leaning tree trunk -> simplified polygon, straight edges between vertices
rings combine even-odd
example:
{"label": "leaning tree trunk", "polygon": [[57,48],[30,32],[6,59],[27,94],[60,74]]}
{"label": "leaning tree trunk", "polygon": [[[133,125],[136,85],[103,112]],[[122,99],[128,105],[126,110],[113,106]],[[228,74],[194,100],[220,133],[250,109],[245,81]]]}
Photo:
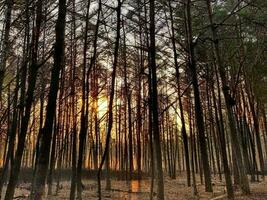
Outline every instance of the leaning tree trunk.
{"label": "leaning tree trunk", "polygon": [[86,22],[84,39],[83,54],[83,61],[82,82],[82,104],[81,111],[80,124],[79,143],[78,161],[77,164],[77,195],[78,199],[82,199],[82,184],[81,175],[83,159],[83,153],[86,136],[87,130],[87,122],[88,118],[86,110],[86,96],[87,98],[86,90],[87,92],[86,88],[87,82],[90,80],[86,79],[87,67],[86,68],[87,63],[86,60],[87,54],[88,28],[88,19],[90,7],[90,1],[88,1],[86,13]]}
{"label": "leaning tree trunk", "polygon": [[84,66],[83,73],[83,81],[82,86],[83,84],[82,98],[81,119],[81,128],[79,138],[79,152],[77,170],[77,193],[78,199],[82,199],[82,183],[81,176],[83,157],[84,146],[86,137],[87,130],[88,110],[88,105],[85,105],[87,101],[86,102],[86,97],[88,101],[89,84],[88,79],[91,72],[92,67],[95,65],[97,53],[97,49],[98,33],[100,22],[100,15],[102,8],[102,4],[101,0],[100,0],[98,6],[98,10],[96,26],[94,37],[93,48],[93,55],[90,61],[90,65],[86,76],[86,65],[87,49],[88,33],[89,19],[90,1],[88,1],[87,7],[85,32],[83,58],[83,68]]}
{"label": "leaning tree trunk", "polygon": [[17,130],[18,118],[18,112],[17,105],[18,99],[19,81],[19,69],[17,72],[16,85],[14,93],[13,102],[13,112],[11,126],[8,130],[8,147],[4,162],[2,170],[0,176],[0,198],[1,200],[2,189],[7,177],[7,175],[10,164],[12,168],[11,162],[12,163],[15,146],[15,142]]}
{"label": "leaning tree trunk", "polygon": [[213,47],[215,58],[215,62],[218,67],[218,69],[220,76],[222,84],[222,88],[225,101],[228,118],[229,125],[230,129],[230,133],[232,144],[233,150],[235,157],[240,177],[240,179],[239,183],[243,193],[245,194],[249,194],[250,192],[249,184],[247,175],[246,174],[246,170],[242,157],[240,141],[239,141],[237,128],[235,124],[235,120],[232,106],[233,104],[233,100],[230,94],[229,87],[227,83],[226,72],[221,60],[219,46],[219,42],[217,34],[217,30],[214,24],[212,14],[213,16],[210,0],[206,0],[208,10],[209,18],[210,25],[212,34]]}
{"label": "leaning tree trunk", "polygon": [[[224,172],[226,184],[228,198],[231,199],[235,198],[234,197],[234,193],[232,184],[231,173],[229,168],[227,155],[226,146],[225,135],[225,131],[223,123],[220,122],[219,115],[218,106],[217,108],[215,94],[214,82],[212,80],[211,84],[212,96],[213,104],[215,112],[215,120],[217,128],[217,132],[219,139],[220,149],[222,161]],[[219,94],[220,96],[220,93]],[[220,101],[219,102],[220,104]]]}
{"label": "leaning tree trunk", "polygon": [[[264,170],[265,170],[263,153],[260,135],[259,119],[258,115],[260,114],[256,111],[255,104],[257,107],[257,104],[255,98],[252,93],[253,93],[251,85],[250,86],[247,80],[245,80],[245,88],[248,96],[248,100],[250,107],[250,108],[252,115],[255,134],[255,136],[257,147],[259,160],[261,171],[262,178],[264,179]],[[247,79],[246,75],[245,78],[246,79]]]}
{"label": "leaning tree trunk", "polygon": [[38,57],[38,51],[39,39],[42,21],[42,0],[38,0],[37,4],[36,13],[37,13],[36,20],[36,26],[34,31],[33,32],[33,43],[31,65],[29,71],[28,84],[28,88],[26,94],[25,107],[25,111],[22,117],[21,122],[21,127],[18,140],[17,149],[14,161],[14,165],[11,169],[9,181],[6,192],[5,196],[5,200],[12,200],[15,190],[16,185],[18,181],[18,178],[20,170],[23,153],[25,146],[26,135],[27,133],[30,116],[31,112],[32,104],[34,100],[34,93],[37,77],[38,68],[39,68],[37,61]]}
{"label": "leaning tree trunk", "polygon": [[[98,180],[98,191],[99,199],[101,199],[101,185],[100,181],[101,175],[101,171],[106,158],[108,159],[110,141],[112,128],[113,122],[113,103],[115,91],[114,92],[115,86],[116,74],[118,61],[119,47],[120,39],[121,19],[121,12],[122,2],[119,0],[118,1],[118,5],[116,9],[117,13],[117,20],[116,39],[115,44],[114,55],[113,70],[111,76],[111,84],[110,96],[108,107],[108,123],[106,140],[104,152],[102,157],[97,176]],[[109,186],[106,188],[109,189]]]}
{"label": "leaning tree trunk", "polygon": [[50,153],[50,149],[52,137],[53,121],[55,116],[57,96],[59,85],[59,78],[64,59],[65,34],[66,14],[66,0],[59,0],[58,18],[56,24],[56,40],[54,50],[54,64],[52,70],[51,76],[50,87],[48,98],[45,123],[42,132],[40,143],[40,151],[38,160],[36,168],[36,173],[33,184],[33,189],[31,195],[31,199],[38,200],[42,199],[44,195],[44,192],[49,161]]}
{"label": "leaning tree trunk", "polygon": [[186,170],[187,174],[187,182],[188,188],[191,184],[190,169],[189,156],[188,137],[187,137],[185,121],[183,108],[182,103],[181,91],[180,84],[180,74],[179,70],[178,57],[176,47],[174,31],[174,30],[173,9],[171,5],[171,1],[169,0],[169,5],[171,24],[171,36],[172,44],[173,48],[174,60],[176,75],[176,81],[178,85],[178,98],[180,113],[182,125],[182,136],[184,145]]}
{"label": "leaning tree trunk", "polygon": [[197,74],[195,57],[193,39],[192,33],[191,14],[191,0],[187,0],[186,5],[186,25],[187,39],[189,56],[188,61],[188,65],[191,72],[193,89],[194,93],[195,109],[196,122],[197,126],[199,143],[201,156],[203,171],[204,169],[205,189],[208,192],[212,192],[211,176],[209,163],[205,136],[205,132],[203,116],[203,110],[201,105],[200,94],[198,86],[198,79]]}

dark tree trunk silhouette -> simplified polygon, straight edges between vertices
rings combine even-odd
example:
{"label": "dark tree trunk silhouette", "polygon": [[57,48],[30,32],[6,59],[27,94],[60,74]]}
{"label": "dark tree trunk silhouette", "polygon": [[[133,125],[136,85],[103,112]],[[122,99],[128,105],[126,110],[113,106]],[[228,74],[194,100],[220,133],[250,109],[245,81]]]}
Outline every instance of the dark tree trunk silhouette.
{"label": "dark tree trunk silhouette", "polygon": [[204,172],[205,186],[205,190],[208,192],[212,192],[211,176],[209,163],[208,159],[208,155],[205,136],[205,132],[203,116],[203,111],[200,98],[200,94],[199,90],[197,73],[195,57],[194,46],[192,37],[191,12],[191,0],[187,0],[186,3],[186,25],[187,37],[188,53],[189,51],[188,58],[188,66],[190,70],[194,94],[195,112],[196,122],[198,134],[198,140],[200,148],[201,156],[201,161]]}
{"label": "dark tree trunk silhouette", "polygon": [[26,93],[25,106],[25,110],[22,117],[21,122],[17,148],[14,161],[14,165],[11,169],[10,176],[6,192],[5,199],[5,200],[9,200],[13,199],[15,189],[20,171],[21,164],[24,148],[28,126],[30,118],[31,110],[32,106],[35,87],[36,83],[38,68],[39,67],[37,62],[38,58],[38,45],[42,20],[42,1],[40,0],[37,2],[36,9],[36,14],[37,12],[36,20],[36,24],[35,31],[33,31],[32,42],[33,43],[32,56],[31,65],[29,69],[28,86],[27,92]]}
{"label": "dark tree trunk silhouette", "polygon": [[164,200],[164,188],[162,164],[162,156],[160,138],[159,124],[158,113],[158,104],[157,77],[156,55],[155,31],[155,2],[154,0],[150,0],[149,2],[150,8],[149,17],[150,15],[150,27],[149,32],[150,36],[149,57],[149,64],[151,80],[151,91],[150,96],[151,100],[152,118],[153,141],[155,149],[155,155],[157,179],[157,199],[162,200]]}
{"label": "dark tree trunk silhouette", "polygon": [[42,130],[40,144],[40,150],[39,157],[37,162],[36,171],[36,175],[34,179],[33,185],[33,189],[31,195],[31,199],[39,200],[43,198],[48,168],[50,153],[51,142],[53,133],[53,124],[57,102],[57,97],[59,85],[60,72],[64,62],[65,31],[66,15],[66,0],[59,0],[58,18],[56,25],[56,39],[54,49],[54,63],[51,74],[50,87],[48,98],[47,108],[46,112],[46,116],[43,129]]}
{"label": "dark tree trunk silhouette", "polygon": [[76,189],[77,181],[77,130],[77,124],[75,103],[76,99],[75,93],[76,73],[77,52],[77,47],[75,39],[76,37],[76,18],[74,12],[75,14],[76,8],[76,4],[75,0],[73,0],[72,3],[72,12],[73,10],[72,17],[72,30],[71,51],[71,74],[70,81],[72,82],[71,87],[71,92],[72,98],[71,96],[72,108],[71,112],[72,114],[72,119],[73,121],[71,133],[72,133],[72,172],[71,183],[70,200],[74,200],[75,198]]}
{"label": "dark tree trunk silhouette", "polygon": [[[121,13],[122,1],[118,0],[118,4],[116,9],[117,15],[116,37],[114,53],[113,70],[111,76],[111,83],[109,99],[108,108],[108,121],[105,146],[104,152],[99,166],[97,178],[98,178],[98,198],[101,199],[101,183],[100,181],[102,168],[105,161],[107,162],[107,170],[110,170],[109,169],[109,160],[108,162],[109,156],[110,141],[113,122],[113,104],[115,91],[114,90],[115,86],[116,74],[118,62],[119,47],[120,41],[121,18]],[[107,180],[107,182],[106,189],[110,189],[111,185],[109,185],[111,180]],[[107,171],[107,178],[109,178],[108,174],[109,172]]]}
{"label": "dark tree trunk silhouette", "polygon": [[186,170],[187,172],[187,185],[190,186],[191,184],[190,172],[189,155],[188,140],[186,131],[186,127],[185,123],[183,107],[182,102],[181,92],[181,88],[180,81],[181,83],[180,76],[179,68],[178,59],[177,61],[178,57],[176,47],[175,37],[174,26],[173,13],[173,9],[171,5],[171,1],[169,1],[170,16],[171,22],[171,36],[173,49],[174,59],[175,68],[177,81],[178,89],[177,87],[178,93],[178,99],[180,112],[182,127],[181,133],[182,131],[182,136],[184,145]]}
{"label": "dark tree trunk silhouette", "polygon": [[227,112],[230,129],[232,143],[232,147],[235,155],[235,159],[237,160],[238,171],[240,176],[240,181],[239,183],[241,187],[243,193],[248,194],[250,193],[250,190],[248,180],[246,173],[246,169],[242,158],[240,143],[236,126],[235,125],[235,120],[233,111],[232,104],[233,99],[232,98],[229,90],[230,90],[229,86],[227,84],[227,80],[225,70],[223,65],[222,64],[220,55],[219,44],[219,39],[218,39],[216,27],[214,25],[212,15],[211,5],[209,0],[207,0],[207,5],[209,16],[210,25],[212,33],[213,45],[214,52],[216,65],[218,66],[218,70],[220,75],[222,85],[222,89],[224,96]]}

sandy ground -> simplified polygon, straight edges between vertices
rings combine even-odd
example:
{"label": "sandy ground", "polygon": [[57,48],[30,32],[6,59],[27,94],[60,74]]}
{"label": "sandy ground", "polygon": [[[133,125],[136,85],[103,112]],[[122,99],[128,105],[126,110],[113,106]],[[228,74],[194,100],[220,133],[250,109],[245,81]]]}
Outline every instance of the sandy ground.
{"label": "sandy ground", "polygon": [[[192,188],[186,186],[186,181],[184,176],[180,176],[175,180],[165,177],[165,200],[194,200],[198,199],[203,200],[211,200],[226,199],[225,188],[225,183],[218,180],[213,179],[213,193],[208,193],[204,191],[204,186],[199,183],[199,179],[197,184],[198,196],[192,196]],[[148,179],[140,182],[136,181],[127,182],[125,181],[112,180],[112,191],[105,191],[105,181],[102,182],[102,199],[108,200],[112,199],[119,200],[148,200],[150,196],[150,180]],[[243,196],[238,188],[235,188],[235,199],[240,200],[267,200],[267,181],[263,181],[261,182],[251,183],[251,195],[247,196]],[[83,199],[97,199],[97,185],[96,181],[90,180],[82,182],[84,183]],[[47,197],[47,199],[52,200],[65,200],[69,199],[70,186],[70,182],[61,182],[61,188],[58,193]],[[28,199],[30,186],[29,184],[20,184],[16,190],[15,197],[14,199]],[[156,199],[156,193],[154,193],[154,199]],[[55,191],[55,185],[54,188]]]}

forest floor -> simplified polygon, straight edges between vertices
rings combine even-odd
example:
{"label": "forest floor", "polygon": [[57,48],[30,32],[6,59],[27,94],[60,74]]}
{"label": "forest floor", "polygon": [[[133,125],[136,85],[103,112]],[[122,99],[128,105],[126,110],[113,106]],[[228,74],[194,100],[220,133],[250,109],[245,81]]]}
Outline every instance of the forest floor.
{"label": "forest floor", "polygon": [[[192,188],[186,186],[186,180],[184,174],[183,176],[179,175],[175,180],[165,177],[164,184],[165,182],[165,200],[194,200],[198,199],[203,200],[223,200],[227,199],[226,196],[225,186],[224,182],[218,180],[214,178],[213,181],[213,193],[209,193],[205,192],[204,186],[200,184],[198,177],[197,178],[197,184],[198,196],[193,196]],[[104,189],[105,187],[105,183],[106,182],[102,181],[102,199],[108,200],[112,199],[117,200],[146,200],[150,199],[150,179],[146,179],[141,181],[134,180],[130,182],[123,181],[117,180],[112,179],[112,190],[108,191]],[[267,180],[264,181],[251,183],[251,195],[243,196],[238,188],[235,188],[235,200],[267,200]],[[89,200],[97,199],[97,185],[96,181],[92,180],[87,180],[83,181],[83,185],[84,183],[83,199]],[[61,183],[61,188],[57,193],[50,196],[46,199],[53,200],[65,200],[69,199],[70,186],[70,182],[65,181]],[[28,198],[30,191],[30,185],[26,183],[21,183],[16,190],[14,199],[19,199],[23,200]],[[55,184],[53,189],[55,190]]]}

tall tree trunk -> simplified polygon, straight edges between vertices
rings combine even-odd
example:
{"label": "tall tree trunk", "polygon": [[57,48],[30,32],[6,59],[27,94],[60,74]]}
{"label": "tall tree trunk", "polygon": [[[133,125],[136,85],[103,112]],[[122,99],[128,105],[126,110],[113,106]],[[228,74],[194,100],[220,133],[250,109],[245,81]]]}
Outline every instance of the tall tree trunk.
{"label": "tall tree trunk", "polygon": [[160,200],[164,200],[164,186],[162,164],[162,158],[161,145],[160,138],[158,108],[158,103],[157,76],[156,55],[155,33],[155,0],[151,0],[149,1],[150,7],[150,36],[149,57],[149,64],[151,80],[151,93],[150,93],[152,113],[152,123],[153,137],[153,141],[155,149],[155,157],[157,173],[157,199]]}
{"label": "tall tree trunk", "polygon": [[46,114],[45,123],[42,132],[40,144],[40,151],[38,160],[37,164],[36,175],[34,179],[33,186],[33,190],[31,194],[31,199],[39,200],[43,198],[44,194],[45,185],[48,168],[51,144],[53,124],[56,109],[57,97],[59,85],[60,72],[63,65],[64,59],[65,35],[66,13],[66,0],[59,0],[58,18],[56,24],[56,38],[54,50],[54,63],[51,74],[50,88],[48,96],[48,100]]}
{"label": "tall tree trunk", "polygon": [[[192,111],[191,106],[190,106],[188,110],[189,114],[189,119],[190,135],[190,142],[191,146],[190,144],[191,156],[191,160],[190,164],[191,162],[192,174],[192,186],[193,194],[196,195],[198,194],[195,175],[195,169],[194,158],[196,155],[194,152],[195,144],[194,140],[194,136],[192,126]],[[188,99],[188,105],[191,105],[191,98],[190,96]]]}
{"label": "tall tree trunk", "polygon": [[171,1],[169,0],[170,17],[171,21],[171,37],[173,49],[174,59],[176,75],[176,81],[178,85],[178,97],[180,113],[182,126],[182,136],[184,145],[186,170],[187,174],[187,182],[188,188],[191,184],[190,169],[189,156],[188,139],[186,131],[186,128],[184,116],[184,112],[182,102],[181,92],[180,81],[181,83],[180,76],[179,68],[178,59],[177,61],[178,57],[176,47],[175,37],[174,26],[173,13],[173,9],[171,5]]}
{"label": "tall tree trunk", "polygon": [[235,155],[235,158],[237,162],[238,169],[240,176],[240,183],[239,183],[243,193],[245,194],[249,194],[250,192],[249,184],[247,175],[246,174],[246,169],[242,158],[241,147],[240,142],[238,136],[238,132],[235,124],[235,120],[233,112],[232,105],[233,100],[230,94],[229,87],[227,84],[227,80],[224,66],[222,64],[219,47],[219,41],[218,39],[216,26],[214,24],[212,14],[213,16],[210,0],[206,0],[209,17],[209,20],[212,34],[213,46],[214,53],[215,57],[215,62],[218,67],[219,72],[222,84],[222,88],[224,96],[226,107],[228,118],[230,128],[230,132],[232,143],[233,150]]}
{"label": "tall tree trunk", "polygon": [[[257,147],[259,159],[260,164],[261,174],[264,180],[264,169],[265,171],[264,162],[263,153],[262,148],[260,136],[260,130],[259,123],[258,119],[259,113],[258,114],[255,107],[257,103],[256,104],[255,98],[252,93],[253,93],[252,89],[247,80],[246,79],[245,84],[246,92],[248,96],[248,101],[250,106],[251,114],[252,112],[253,123],[255,134],[255,136]],[[244,78],[247,79],[247,77]]]}
{"label": "tall tree trunk", "polygon": [[75,195],[77,182],[77,143],[77,124],[75,104],[76,100],[75,92],[76,74],[76,66],[77,54],[76,35],[76,19],[75,15],[76,9],[76,1],[72,0],[72,25],[71,34],[72,32],[71,39],[71,75],[70,79],[71,85],[71,101],[72,107],[71,111],[72,115],[72,162],[72,172],[71,183],[70,200],[74,200],[75,199]]}
{"label": "tall tree trunk", "polygon": [[82,199],[82,182],[81,178],[82,168],[83,158],[84,146],[86,138],[88,121],[88,116],[86,110],[87,112],[86,98],[88,98],[87,90],[86,85],[87,87],[87,82],[89,81],[86,75],[87,73],[87,56],[88,28],[88,19],[90,7],[90,1],[88,1],[86,13],[86,22],[84,39],[83,54],[83,61],[82,80],[82,103],[80,121],[79,145],[78,161],[77,166],[77,195],[78,199]]}
{"label": "tall tree trunk", "polygon": [[[113,105],[115,90],[114,92],[115,86],[116,76],[118,61],[119,49],[120,39],[121,19],[121,10],[122,4],[121,0],[118,0],[118,4],[116,10],[117,14],[116,39],[115,44],[114,55],[113,70],[111,76],[111,83],[109,99],[108,110],[108,120],[107,131],[105,147],[103,155],[100,164],[97,177],[98,179],[98,196],[100,200],[101,198],[101,183],[100,181],[102,168],[105,161],[109,163],[108,160],[109,158],[108,153],[109,155],[110,142],[111,134],[113,123]],[[106,189],[110,189],[110,185],[107,185]],[[107,171],[109,167],[107,164]]]}
{"label": "tall tree trunk", "polygon": [[[226,183],[227,193],[229,199],[233,199],[234,197],[234,193],[232,183],[231,175],[229,167],[228,162],[226,147],[225,135],[225,131],[223,123],[220,122],[218,110],[216,102],[215,94],[215,90],[213,82],[212,81],[211,85],[213,105],[215,109],[215,119],[217,127],[217,133],[219,138],[220,144],[220,149],[222,160],[225,178]],[[220,96],[220,93],[219,94]]]}
{"label": "tall tree trunk", "polygon": [[123,48],[124,64],[123,62],[124,78],[125,96],[127,102],[128,114],[128,133],[129,151],[129,165],[130,179],[132,179],[133,167],[133,143],[132,138],[133,140],[132,131],[132,120],[131,97],[131,92],[129,89],[128,79],[127,74],[127,55],[126,40],[126,36],[124,24],[123,22]]}
{"label": "tall tree trunk", "polygon": [[205,132],[203,116],[203,110],[201,105],[200,94],[198,85],[198,81],[196,65],[194,48],[192,32],[191,15],[191,0],[187,0],[186,5],[186,29],[187,33],[188,53],[189,51],[188,60],[188,65],[191,72],[192,83],[193,87],[194,94],[195,108],[195,112],[196,122],[198,133],[198,140],[200,148],[201,157],[203,170],[204,170],[205,188],[206,192],[212,192],[211,176],[209,163],[205,136]]}
{"label": "tall tree trunk", "polygon": [[13,167],[12,166],[11,164],[13,160],[13,156],[15,147],[15,142],[17,130],[18,116],[18,111],[17,107],[18,99],[19,81],[19,69],[17,72],[16,85],[14,93],[13,106],[13,111],[11,127],[8,130],[8,148],[5,158],[2,170],[1,169],[0,182],[0,198],[1,200],[2,189],[7,177],[8,170],[9,166]]}
{"label": "tall tree trunk", "polygon": [[17,149],[14,161],[14,165],[11,169],[9,181],[6,192],[5,199],[6,200],[12,200],[17,182],[20,170],[23,153],[24,152],[26,136],[31,112],[32,104],[34,100],[34,92],[36,83],[38,68],[39,67],[37,62],[38,56],[38,49],[40,32],[42,21],[42,1],[38,0],[36,10],[37,15],[36,18],[36,24],[35,31],[33,31],[33,43],[32,56],[31,65],[29,71],[28,83],[28,87],[26,95],[25,106],[25,112],[23,108],[21,111],[22,116],[21,123],[20,127],[21,127],[18,140]]}

